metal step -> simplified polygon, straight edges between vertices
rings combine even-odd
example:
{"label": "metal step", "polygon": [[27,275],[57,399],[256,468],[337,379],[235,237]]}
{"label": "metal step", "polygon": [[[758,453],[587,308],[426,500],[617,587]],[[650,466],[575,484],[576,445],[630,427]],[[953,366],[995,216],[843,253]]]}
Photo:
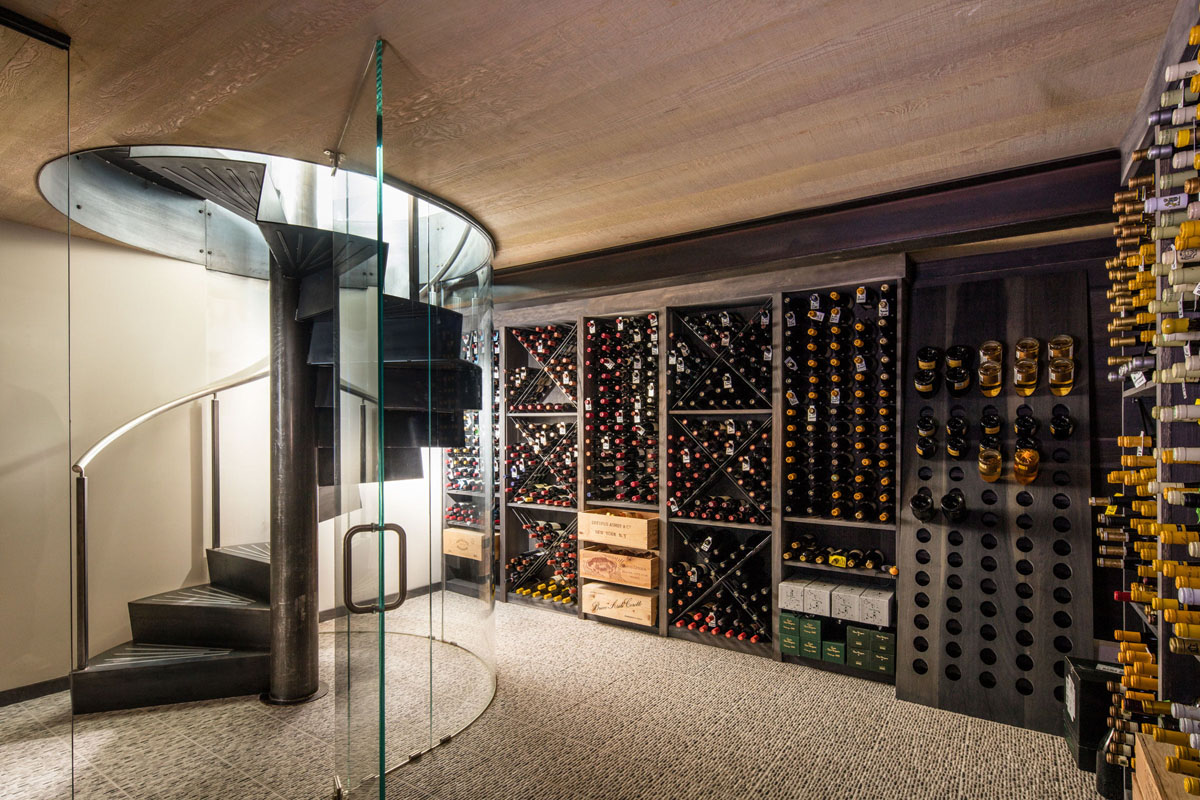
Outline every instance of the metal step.
{"label": "metal step", "polygon": [[146,597],[129,603],[129,614],[134,642],[245,648],[264,648],[270,645],[270,607],[268,602],[208,584],[204,584]]}
{"label": "metal step", "polygon": [[266,542],[207,549],[206,553],[212,586],[228,590],[232,592],[266,602],[270,601],[270,544]]}
{"label": "metal step", "polygon": [[257,650],[129,642],[115,647],[90,659],[87,669],[73,672],[71,678],[72,705],[75,713],[80,714],[259,693],[268,689],[270,656],[268,650]]}

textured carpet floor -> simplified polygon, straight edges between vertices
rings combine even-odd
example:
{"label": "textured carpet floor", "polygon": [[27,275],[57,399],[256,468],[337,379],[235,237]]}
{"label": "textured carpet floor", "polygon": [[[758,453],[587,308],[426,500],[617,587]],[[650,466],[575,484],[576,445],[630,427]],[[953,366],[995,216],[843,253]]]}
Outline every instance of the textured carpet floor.
{"label": "textured carpet floor", "polygon": [[[496,614],[499,679],[495,700],[481,718],[447,744],[402,767],[387,783],[390,800],[608,800],[729,798],[1007,800],[1095,799],[1091,775],[1074,769],[1062,739],[894,700],[892,687],[680,641],[667,640],[524,607],[500,605]],[[77,718],[75,778],[78,798],[328,798],[331,786],[333,715],[329,701],[295,709],[267,709],[251,697]],[[0,710],[0,797],[33,799],[70,797],[69,724],[60,695]],[[459,714],[466,714],[478,679],[462,664],[455,673],[446,665],[447,698],[461,680]]]}

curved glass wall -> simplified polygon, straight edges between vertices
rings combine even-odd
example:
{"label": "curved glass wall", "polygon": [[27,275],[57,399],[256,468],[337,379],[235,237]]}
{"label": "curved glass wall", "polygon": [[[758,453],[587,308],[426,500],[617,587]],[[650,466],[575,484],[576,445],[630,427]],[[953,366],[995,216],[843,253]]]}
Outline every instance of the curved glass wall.
{"label": "curved glass wall", "polygon": [[[389,178],[349,169],[355,149],[348,143],[342,168],[225,149],[150,146],[109,148],[73,154],[45,165],[38,182],[45,198],[78,225],[140,251],[87,242],[71,293],[73,458],[86,557],[75,587],[88,636],[75,696],[76,779],[84,764],[99,763],[117,788],[164,797],[193,796],[190,780],[236,789],[262,783],[285,797],[326,797],[336,778],[346,796],[377,796],[385,774],[470,724],[488,706],[495,689],[493,614],[493,361],[491,239],[472,219]],[[185,617],[166,635],[148,605],[225,603],[258,610],[266,600],[227,574],[229,555],[247,570],[270,560],[271,481],[269,395],[270,279],[281,273],[297,287],[295,318],[308,330],[307,362],[313,374],[319,563],[319,672],[330,694],[297,706],[268,706],[236,687],[192,703],[140,690],[137,675],[119,692],[88,691],[89,678],[130,665],[214,655],[179,649],[262,651],[261,637],[249,646],[196,632]],[[141,742],[175,766],[159,773],[126,756]],[[221,757],[216,775],[208,759],[187,760],[196,745]]]}

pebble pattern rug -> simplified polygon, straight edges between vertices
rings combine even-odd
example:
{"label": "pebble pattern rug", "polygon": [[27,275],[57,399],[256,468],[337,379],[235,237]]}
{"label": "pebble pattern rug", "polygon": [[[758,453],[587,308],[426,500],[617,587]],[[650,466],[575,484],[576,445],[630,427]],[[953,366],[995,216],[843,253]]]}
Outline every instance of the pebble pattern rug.
{"label": "pebble pattern rug", "polygon": [[[526,607],[498,604],[496,611],[497,690],[489,709],[463,732],[388,777],[389,800],[679,800],[763,798],[829,800],[1051,800],[1096,799],[1093,774],[1075,770],[1063,739],[894,700],[893,687],[677,640],[668,640]],[[75,798],[326,800],[331,796],[335,725],[332,698],[298,708],[267,707],[248,697],[75,718]],[[0,798],[57,800],[71,797],[70,717],[62,694],[0,709]],[[466,719],[487,679],[446,655],[434,669],[446,715]],[[332,670],[332,643],[323,635],[323,671]],[[389,690],[389,704],[403,714],[404,693]]]}

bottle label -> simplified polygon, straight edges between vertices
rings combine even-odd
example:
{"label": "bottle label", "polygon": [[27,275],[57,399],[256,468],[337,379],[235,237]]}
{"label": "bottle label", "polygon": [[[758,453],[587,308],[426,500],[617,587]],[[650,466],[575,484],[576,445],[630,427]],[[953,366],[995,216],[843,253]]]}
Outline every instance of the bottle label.
{"label": "bottle label", "polygon": [[772,361],[773,352],[773,348],[769,345],[763,347],[763,360],[767,362]]}
{"label": "bottle label", "polygon": [[632,339],[634,343],[640,343],[642,340],[642,334],[639,328],[633,331]]}
{"label": "bottle label", "polygon": [[636,385],[640,384],[640,371],[634,370],[631,376],[631,381],[632,385]]}
{"label": "bottle label", "polygon": [[635,370],[640,370],[642,367],[643,361],[642,363],[642,358],[639,356],[635,358],[633,364]]}
{"label": "bottle label", "polygon": [[789,311],[785,315],[785,320],[787,327],[794,327],[796,324],[796,318],[794,312]]}
{"label": "bottle label", "polygon": [[597,330],[595,321],[588,321],[588,330],[589,334],[595,334]]}
{"label": "bottle label", "polygon": [[668,352],[668,365],[675,365],[677,362],[677,354],[673,351]]}
{"label": "bottle label", "polygon": [[727,440],[725,448],[725,452],[726,456],[732,456],[734,453],[734,444],[731,440]]}
{"label": "bottle label", "polygon": [[592,400],[590,396],[585,399],[585,411],[592,411]]}
{"label": "bottle label", "polygon": [[865,360],[860,356],[856,356],[854,360],[857,373],[865,373],[867,370],[867,365]]}
{"label": "bottle label", "polygon": [[788,400],[790,405],[794,406],[798,404],[798,398],[793,390],[788,390],[785,395],[786,399]]}
{"label": "bottle label", "polygon": [[616,423],[620,424],[624,424],[624,417],[623,412],[617,410],[615,417]]}
{"label": "bottle label", "polygon": [[677,499],[675,497],[671,497],[668,504],[672,513],[676,515],[679,511],[679,507]]}
{"label": "bottle label", "polygon": [[728,312],[722,311],[719,316],[719,322],[722,327],[729,327],[731,323],[731,319]]}
{"label": "bottle label", "polygon": [[840,323],[841,319],[841,307],[835,307],[830,311],[829,315],[829,319],[832,324],[836,324]]}
{"label": "bottle label", "polygon": [[808,314],[809,318],[817,322],[823,322],[825,319],[825,313],[818,310],[810,310]]}
{"label": "bottle label", "polygon": [[624,327],[624,322],[623,318],[618,318],[616,321],[616,328],[618,332],[623,331]]}
{"label": "bottle label", "polygon": [[748,460],[742,460],[742,472],[750,472],[750,464]]}
{"label": "bottle label", "polygon": [[820,294],[814,293],[809,296],[810,309],[815,310],[820,308]]}
{"label": "bottle label", "polygon": [[858,287],[856,290],[855,302],[858,304],[865,304],[867,301],[867,294],[866,287],[864,286],[862,287]]}
{"label": "bottle label", "polygon": [[647,315],[647,320],[650,326],[657,326],[658,321],[656,313],[652,312]]}
{"label": "bottle label", "polygon": [[835,387],[831,390],[830,395],[830,401],[831,405],[840,405],[841,401],[841,394],[840,389]]}
{"label": "bottle label", "polygon": [[650,332],[650,336],[651,342],[657,344],[658,340],[658,330],[655,326],[655,328],[651,328]]}
{"label": "bottle label", "polygon": [[790,356],[785,360],[784,364],[787,368],[793,371],[798,371],[799,368],[797,362]]}
{"label": "bottle label", "polygon": [[759,317],[760,323],[760,327],[765,328],[769,327],[770,323],[770,311],[765,309],[761,311]]}
{"label": "bottle label", "polygon": [[733,419],[727,419],[725,422],[725,427],[727,435],[734,435],[736,432],[736,425]]}
{"label": "bottle label", "polygon": [[681,453],[681,462],[685,465],[691,465],[691,456],[689,451],[685,449]]}
{"label": "bottle label", "polygon": [[1147,380],[1144,372],[1136,372],[1131,377],[1134,387],[1140,387],[1145,384]]}
{"label": "bottle label", "polygon": [[636,424],[641,422],[641,417],[639,412],[635,411],[632,415],[632,421]]}
{"label": "bottle label", "polygon": [[806,421],[811,422],[817,422],[817,407],[812,405],[807,407]]}
{"label": "bottle label", "polygon": [[611,449],[611,443],[609,438],[606,436],[601,439],[601,449],[606,451]]}
{"label": "bottle label", "polygon": [[690,355],[690,349],[686,343],[681,342],[679,346],[679,350],[681,355],[685,358]]}
{"label": "bottle label", "polygon": [[685,365],[683,361],[676,361],[675,365],[677,373],[681,373],[685,371]]}
{"label": "bottle label", "polygon": [[722,347],[729,347],[731,342],[731,337],[729,331],[722,331],[720,341]]}
{"label": "bottle label", "polygon": [[725,373],[722,378],[723,388],[727,390],[732,389],[733,382],[731,377],[729,373]]}

